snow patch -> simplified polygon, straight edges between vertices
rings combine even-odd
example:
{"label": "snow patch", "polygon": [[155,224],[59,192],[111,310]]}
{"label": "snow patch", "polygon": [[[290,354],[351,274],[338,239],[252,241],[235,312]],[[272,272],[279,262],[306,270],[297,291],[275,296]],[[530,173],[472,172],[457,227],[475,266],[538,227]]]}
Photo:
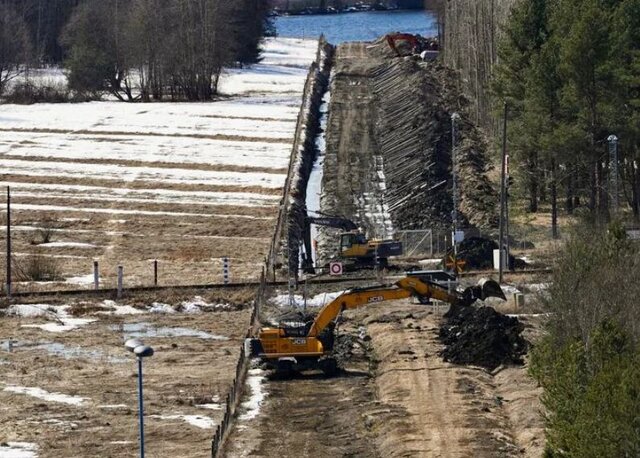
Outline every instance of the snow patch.
{"label": "snow patch", "polygon": [[171,306],[168,304],[154,302],[149,309],[149,312],[159,314],[173,314],[177,313],[175,309]]}
{"label": "snow patch", "polygon": [[110,309],[108,310],[95,312],[97,314],[112,315],[131,315],[144,314],[145,311],[136,308],[129,305],[119,305],[114,301],[110,300],[104,300],[99,306]]}
{"label": "snow patch", "polygon": [[5,458],[36,458],[38,446],[34,443],[22,442],[8,442],[0,444],[0,457]]}
{"label": "snow patch", "polygon": [[252,420],[258,416],[267,394],[267,393],[264,389],[263,383],[266,377],[264,370],[257,368],[249,370],[246,384],[249,386],[251,394],[249,399],[242,403],[242,407],[247,411],[238,417],[242,421]]}
{"label": "snow patch", "polygon": [[56,333],[69,331],[96,321],[98,319],[82,318],[75,318],[70,315],[68,311],[71,307],[68,305],[57,306],[46,304],[14,304],[9,307],[5,313],[10,316],[31,317],[50,317],[57,321],[44,324],[25,324],[21,327],[30,328],[38,328],[50,332]]}
{"label": "snow patch", "polygon": [[72,277],[66,278],[65,282],[67,283],[84,286],[93,284],[94,280],[94,275],[92,274],[88,274],[88,275]]}
{"label": "snow patch", "polygon": [[195,405],[196,408],[200,408],[214,410],[222,410],[222,405],[219,403],[208,403],[206,404],[199,404]]}
{"label": "snow patch", "polygon": [[5,387],[3,391],[23,394],[47,401],[61,403],[78,406],[82,405],[89,398],[84,398],[77,396],[68,395],[60,393],[49,392],[37,387],[24,387],[11,385]]}
{"label": "snow patch", "polygon": [[93,244],[88,243],[76,242],[49,242],[47,243],[38,244],[39,247],[60,247],[81,248],[100,248]]}
{"label": "snow patch", "polygon": [[171,415],[152,415],[149,417],[165,420],[181,420],[193,426],[203,429],[212,429],[215,425],[214,421],[210,417],[198,415],[191,415],[173,414]]}
{"label": "snow patch", "polygon": [[[345,292],[346,291],[339,291],[335,292],[323,293],[307,298],[306,305],[309,307],[322,307],[332,301]],[[289,294],[277,294],[272,300],[272,302],[281,307],[285,307],[289,306]],[[302,295],[294,295],[294,302],[297,307],[304,307],[304,299]]]}

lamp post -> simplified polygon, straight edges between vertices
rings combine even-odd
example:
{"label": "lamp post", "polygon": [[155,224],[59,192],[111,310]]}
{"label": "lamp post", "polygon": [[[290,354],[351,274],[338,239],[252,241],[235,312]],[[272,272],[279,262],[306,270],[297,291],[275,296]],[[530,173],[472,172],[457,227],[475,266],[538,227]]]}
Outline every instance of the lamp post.
{"label": "lamp post", "polygon": [[140,454],[140,458],[144,458],[144,418],[143,395],[143,383],[142,360],[143,358],[152,356],[155,353],[152,347],[144,345],[143,342],[138,339],[129,339],[124,344],[127,349],[136,355],[138,364],[138,398],[139,410]]}
{"label": "lamp post", "polygon": [[607,139],[609,143],[610,167],[610,187],[609,191],[611,196],[611,206],[614,214],[617,213],[618,207],[618,153],[617,151],[618,137],[612,134]]}
{"label": "lamp post", "polygon": [[456,111],[451,115],[452,133],[451,131],[452,139],[452,202],[453,206],[452,215],[452,221],[453,227],[452,236],[452,240],[454,251],[454,260],[457,260],[457,240],[458,218],[458,200],[457,177],[457,167],[456,144],[456,121],[460,120],[460,116]]}

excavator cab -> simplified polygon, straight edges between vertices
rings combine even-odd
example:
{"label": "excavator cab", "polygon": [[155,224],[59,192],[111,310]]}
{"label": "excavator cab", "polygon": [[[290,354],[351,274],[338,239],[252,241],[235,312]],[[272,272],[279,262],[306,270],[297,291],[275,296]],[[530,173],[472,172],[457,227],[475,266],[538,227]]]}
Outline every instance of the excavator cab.
{"label": "excavator cab", "polygon": [[341,238],[340,251],[343,252],[351,248],[355,245],[362,245],[367,244],[367,240],[364,234],[360,233],[351,232],[349,233],[345,233],[341,234]]}

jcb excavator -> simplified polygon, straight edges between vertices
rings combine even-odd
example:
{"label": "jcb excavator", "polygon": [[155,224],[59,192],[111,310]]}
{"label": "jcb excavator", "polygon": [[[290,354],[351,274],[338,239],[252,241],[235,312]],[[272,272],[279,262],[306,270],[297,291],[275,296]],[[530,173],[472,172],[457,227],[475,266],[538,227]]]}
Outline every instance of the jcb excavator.
{"label": "jcb excavator", "polygon": [[340,243],[339,256],[344,259],[354,261],[357,266],[373,266],[376,262],[376,257],[380,265],[384,266],[388,264],[388,257],[402,255],[403,250],[401,241],[389,239],[369,239],[361,232],[356,224],[346,218],[324,215],[315,217],[307,216],[304,223],[303,239],[305,251],[302,263],[302,267],[305,273],[315,273],[312,257],[311,234],[311,224],[337,228],[343,231],[340,235]]}
{"label": "jcb excavator", "polygon": [[453,305],[468,306],[479,300],[484,300],[489,297],[496,297],[506,300],[505,296],[498,283],[490,279],[481,280],[478,285],[467,288],[462,293],[449,291],[436,283],[426,282],[414,277],[404,277],[391,286],[379,286],[353,289],[344,293],[323,307],[312,322],[297,326],[281,324],[278,328],[266,327],[259,330],[257,338],[246,339],[246,349],[252,357],[258,357],[270,368],[282,373],[290,373],[294,371],[320,369],[327,375],[334,375],[338,368],[337,362],[333,355],[334,327],[335,321],[343,311],[380,302],[417,296],[422,302],[433,298]]}

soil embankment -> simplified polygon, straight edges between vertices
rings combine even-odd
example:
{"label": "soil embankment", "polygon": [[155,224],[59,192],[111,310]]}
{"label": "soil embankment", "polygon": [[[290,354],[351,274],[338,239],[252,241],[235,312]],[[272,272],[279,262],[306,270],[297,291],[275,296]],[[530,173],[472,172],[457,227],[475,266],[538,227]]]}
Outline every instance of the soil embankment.
{"label": "soil embankment", "polygon": [[476,457],[517,456],[540,457],[544,441],[542,421],[539,411],[538,389],[522,367],[509,367],[495,375],[477,367],[456,365],[444,362],[439,355],[443,347],[437,336],[443,310],[431,309],[401,301],[396,304],[382,304],[359,310],[354,319],[362,319],[370,336],[377,364],[375,376],[376,393],[380,402],[380,414],[372,417],[372,429],[377,432],[377,441],[383,457],[409,456]]}
{"label": "soil embankment", "polygon": [[[468,103],[462,95],[454,74],[437,63],[396,57],[383,39],[373,43],[345,43],[337,48],[331,88],[331,98],[326,142],[327,146],[321,208],[324,213],[341,215],[351,219],[365,229],[370,236],[391,237],[400,230],[442,228],[450,228],[452,201],[451,115],[458,113],[456,144],[460,193],[460,220],[467,226],[485,229],[494,227],[497,223],[495,204],[498,195],[487,177],[490,166],[486,154],[486,145],[481,134],[468,120]],[[319,241],[321,251],[329,258],[335,249],[334,231]]]}

